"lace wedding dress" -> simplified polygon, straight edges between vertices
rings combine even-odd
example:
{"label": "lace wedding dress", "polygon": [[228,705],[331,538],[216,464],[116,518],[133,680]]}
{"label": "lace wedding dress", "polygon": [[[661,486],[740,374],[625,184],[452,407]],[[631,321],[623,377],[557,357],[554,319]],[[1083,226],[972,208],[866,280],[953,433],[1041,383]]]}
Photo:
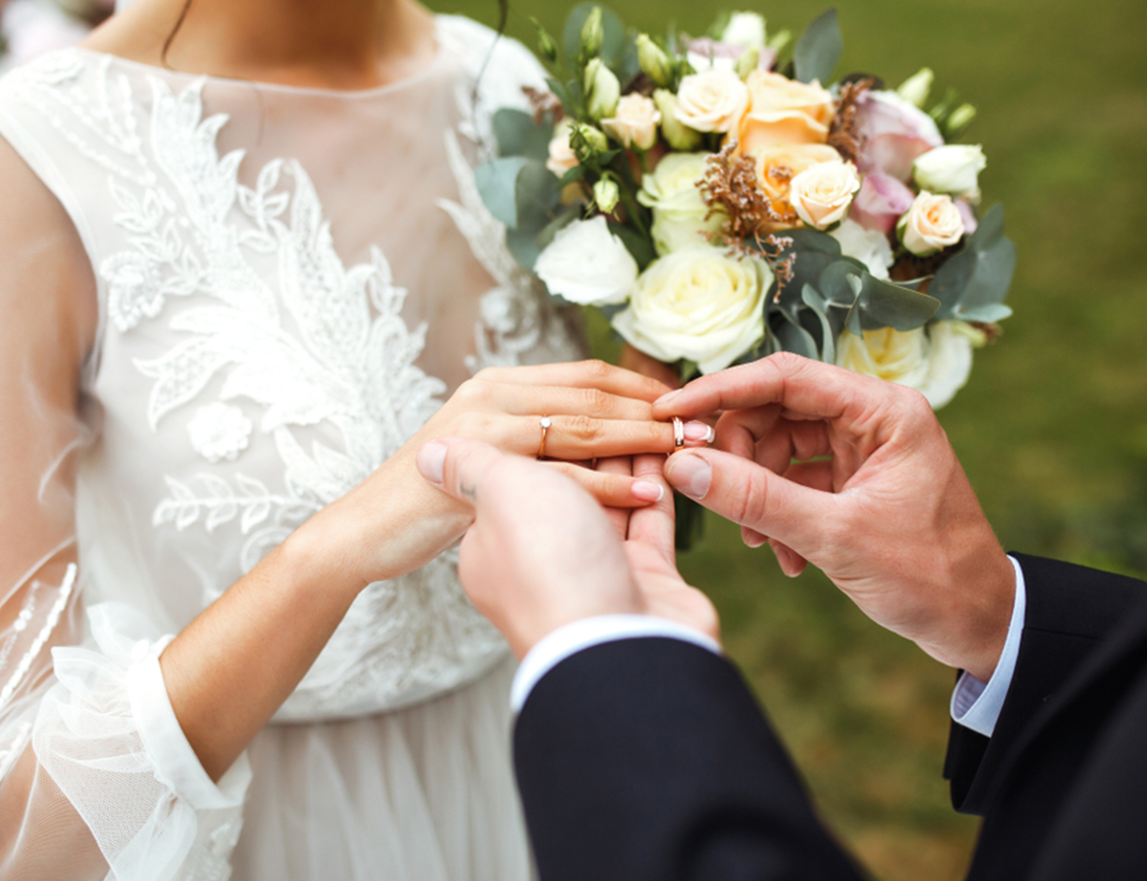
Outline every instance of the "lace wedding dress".
{"label": "lace wedding dress", "polygon": [[[493,34],[465,18],[437,18],[438,57],[418,76],[375,90],[345,93],[189,76],[77,48],[50,54],[0,80],[0,133],[48,190],[95,277],[99,333],[84,369],[79,405],[57,410],[55,379],[2,358],[0,450],[7,459],[0,515],[0,876],[63,880],[113,877],[125,881],[180,879],[372,879],[513,881],[530,877],[529,859],[511,776],[507,693],[512,664],[502,639],[465,601],[449,553],[416,573],[366,589],[292,697],[217,785],[206,775],[175,721],[156,658],[172,637],[310,515],[360,482],[420,427],[448,393],[478,367],[580,358],[578,338],[503,249],[503,231],[477,199],[472,168],[492,151],[489,114],[500,105],[526,106],[522,85],[541,86],[535,61],[514,42],[500,41],[483,72]],[[8,254],[0,290],[0,347],[54,346],[53,329],[20,323],[36,302],[35,248]]]}

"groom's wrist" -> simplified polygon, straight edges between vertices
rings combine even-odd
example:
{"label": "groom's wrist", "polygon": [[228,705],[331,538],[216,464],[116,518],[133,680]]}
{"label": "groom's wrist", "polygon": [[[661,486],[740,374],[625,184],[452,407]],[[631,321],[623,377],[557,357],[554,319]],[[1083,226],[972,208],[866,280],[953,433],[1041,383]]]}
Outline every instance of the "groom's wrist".
{"label": "groom's wrist", "polygon": [[524,657],[515,676],[511,691],[511,709],[516,714],[520,712],[533,688],[547,673],[569,657],[594,646],[625,639],[648,638],[669,638],[689,642],[720,655],[721,649],[717,642],[702,632],[675,621],[650,615],[610,614],[584,618],[558,628],[537,642]]}

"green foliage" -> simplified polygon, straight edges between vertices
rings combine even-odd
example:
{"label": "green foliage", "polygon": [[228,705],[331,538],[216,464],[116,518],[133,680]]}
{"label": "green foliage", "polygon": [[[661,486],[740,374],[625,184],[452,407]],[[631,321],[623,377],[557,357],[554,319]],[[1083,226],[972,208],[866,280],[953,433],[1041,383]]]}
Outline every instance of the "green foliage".
{"label": "green foliage", "polygon": [[843,38],[839,27],[836,9],[830,9],[812,22],[798,41],[794,49],[793,61],[796,79],[803,83],[809,83],[816,79],[823,85],[828,84],[840,60],[843,50]]}
{"label": "green foliage", "polygon": [[548,116],[542,124],[536,123],[532,115],[523,111],[511,108],[501,108],[494,114],[492,124],[494,134],[498,143],[499,155],[503,157],[520,156],[545,161],[548,157],[548,149],[552,134],[552,122]]}
{"label": "green foliage", "polygon": [[1002,206],[996,205],[983,218],[975,232],[968,238],[962,251],[946,261],[938,271],[930,286],[930,293],[940,301],[941,307],[937,317],[977,322],[996,322],[1011,315],[1011,309],[1002,302],[1011,285],[1016,261],[1016,252],[1013,243],[1004,236],[1004,216]]}

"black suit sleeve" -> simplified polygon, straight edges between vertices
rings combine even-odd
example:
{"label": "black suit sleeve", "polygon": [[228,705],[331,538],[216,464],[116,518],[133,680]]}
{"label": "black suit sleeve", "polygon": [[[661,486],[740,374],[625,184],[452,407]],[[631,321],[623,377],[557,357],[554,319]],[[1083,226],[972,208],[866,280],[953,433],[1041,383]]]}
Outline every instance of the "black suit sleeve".
{"label": "black suit sleeve", "polygon": [[644,638],[618,641],[590,648],[560,663],[535,686],[518,719],[514,740],[516,772],[542,881],[709,881],[859,881],[861,874],[817,819],[791,762],[737,671],[728,661],[694,645],[672,639]]}

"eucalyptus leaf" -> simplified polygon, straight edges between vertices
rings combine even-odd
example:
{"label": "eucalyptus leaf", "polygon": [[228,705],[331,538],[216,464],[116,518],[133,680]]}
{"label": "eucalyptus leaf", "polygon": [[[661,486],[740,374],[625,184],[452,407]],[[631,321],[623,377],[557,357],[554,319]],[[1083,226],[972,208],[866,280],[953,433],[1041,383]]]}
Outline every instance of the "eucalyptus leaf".
{"label": "eucalyptus leaf", "polygon": [[493,216],[511,229],[518,227],[517,188],[518,175],[530,160],[523,157],[503,157],[481,164],[475,171],[475,184],[484,203]]}
{"label": "eucalyptus leaf", "polygon": [[554,132],[548,114],[542,123],[535,123],[533,115],[514,108],[501,108],[493,116],[492,125],[501,156],[524,156],[545,161],[548,157],[548,148]]}
{"label": "eucalyptus leaf", "polygon": [[806,329],[798,324],[786,319],[778,324],[775,330],[776,335],[784,351],[792,352],[814,360],[819,360],[820,353],[813,337]]}
{"label": "eucalyptus leaf", "polygon": [[559,184],[562,189],[569,185],[578,182],[584,177],[586,171],[585,167],[579,164],[567,170],[560,179]]}
{"label": "eucalyptus leaf", "polygon": [[577,219],[581,212],[579,208],[571,207],[561,213],[538,233],[535,238],[538,250],[543,251],[549,246],[560,231]]}
{"label": "eucalyptus leaf", "polygon": [[561,102],[565,111],[568,116],[576,117],[578,109],[569,90],[565,84],[558,80],[552,77],[546,77],[546,84],[550,90]]}
{"label": "eucalyptus leaf", "polygon": [[638,265],[639,271],[644,271],[648,265],[656,259],[656,254],[652,240],[627,226],[609,221],[608,225],[611,233],[621,240]]}
{"label": "eucalyptus leaf", "polygon": [[801,252],[810,251],[840,257],[842,253],[840,242],[836,238],[818,230],[808,229],[794,229],[778,233],[778,237],[788,238],[792,239],[794,244],[790,250]]}
{"label": "eucalyptus leaf", "polygon": [[552,219],[560,203],[561,188],[559,180],[541,160],[531,159],[525,162],[517,175],[515,189],[517,222],[514,227],[530,233],[534,238]]}
{"label": "eucalyptus leaf", "polygon": [[883,281],[869,274],[863,277],[863,287],[860,298],[862,326],[866,329],[876,329],[890,327],[898,331],[908,331],[922,327],[935,316],[940,306],[940,301],[934,297],[906,290],[892,283]]}
{"label": "eucalyptus leaf", "polygon": [[868,273],[864,264],[852,258],[842,257],[826,265],[818,277],[816,287],[828,303],[840,305],[851,305],[859,295],[863,287],[863,277]]}
{"label": "eucalyptus leaf", "polygon": [[540,254],[537,234],[530,230],[524,229],[506,229],[506,246],[515,259],[524,267],[532,270]]}
{"label": "eucalyptus leaf", "polygon": [[837,18],[836,9],[830,9],[814,21],[802,35],[795,46],[793,60],[796,79],[804,84],[817,80],[823,85],[827,85],[839,62],[843,49],[843,41]]}
{"label": "eucalyptus leaf", "polygon": [[984,218],[974,234],[968,238],[964,249],[944,263],[937,272],[929,287],[929,292],[943,303],[937,317],[974,321],[985,320],[978,317],[986,307],[1000,305],[1010,288],[1015,266],[1016,255],[1013,243],[1003,235],[1003,209],[996,205]]}
{"label": "eucalyptus leaf", "polygon": [[965,310],[961,309],[955,317],[964,321],[980,323],[993,323],[1001,321],[1013,315],[1013,310],[1005,304],[998,303],[974,307]]}
{"label": "eucalyptus leaf", "polygon": [[821,343],[819,356],[821,360],[827,363],[835,363],[836,358],[835,349],[835,334],[831,323],[825,313],[826,307],[825,301],[811,285],[805,285],[801,296],[808,307],[804,314],[811,314],[820,325]]}

